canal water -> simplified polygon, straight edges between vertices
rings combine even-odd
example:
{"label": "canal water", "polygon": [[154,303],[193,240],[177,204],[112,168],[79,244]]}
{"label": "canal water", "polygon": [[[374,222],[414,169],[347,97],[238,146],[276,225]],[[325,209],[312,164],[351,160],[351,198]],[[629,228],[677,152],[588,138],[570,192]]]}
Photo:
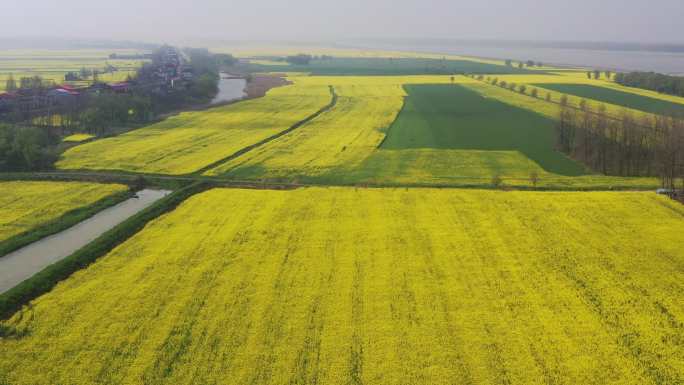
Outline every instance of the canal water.
{"label": "canal water", "polygon": [[0,258],[0,293],[5,292],[50,265],[70,255],[125,220],[172,192],[164,190],[146,190],[138,191],[137,196],[106,209],[70,228],[58,233],[35,242]]}
{"label": "canal water", "polygon": [[246,79],[238,79],[228,78],[232,75],[225,74],[221,74],[221,78],[218,83],[219,91],[211,103],[214,104],[229,102],[240,99],[246,96],[245,90],[246,86]]}

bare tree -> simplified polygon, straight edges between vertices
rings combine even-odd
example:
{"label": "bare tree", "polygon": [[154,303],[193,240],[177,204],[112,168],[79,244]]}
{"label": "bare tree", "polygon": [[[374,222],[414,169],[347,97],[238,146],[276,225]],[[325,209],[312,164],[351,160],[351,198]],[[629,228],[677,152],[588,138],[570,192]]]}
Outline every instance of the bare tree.
{"label": "bare tree", "polygon": [[530,172],[529,179],[532,186],[536,188],[537,185],[539,181],[539,175],[537,171],[535,170],[534,170]]}

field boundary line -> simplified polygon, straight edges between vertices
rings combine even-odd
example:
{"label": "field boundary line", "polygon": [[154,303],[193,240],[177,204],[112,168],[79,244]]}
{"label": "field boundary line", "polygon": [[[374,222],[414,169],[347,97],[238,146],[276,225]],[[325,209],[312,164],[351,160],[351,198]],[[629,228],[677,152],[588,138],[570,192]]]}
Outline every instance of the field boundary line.
{"label": "field boundary line", "polygon": [[205,166],[194,172],[185,175],[200,175],[210,170],[247,153],[253,150],[290,133],[313,120],[322,114],[332,109],[337,103],[338,96],[333,86],[331,84],[329,88],[331,95],[331,102],[317,111],[313,114],[308,116],[304,119],[297,122],[288,128],[262,140],[258,142],[243,148],[232,154],[222,159]]}
{"label": "field boundary line", "polygon": [[405,87],[407,85],[403,84],[402,88],[406,93],[406,94],[403,98],[402,106],[392,122],[386,129],[384,133],[385,135],[380,143],[376,146],[376,150],[380,150],[387,139],[389,135],[390,131],[392,127],[396,122],[399,118],[401,114],[404,110],[406,106],[406,101],[409,96],[408,92]]}
{"label": "field boundary line", "polygon": [[[175,190],[196,182],[210,183],[213,187],[233,188],[286,190],[311,187],[386,188],[423,188],[446,189],[471,189],[517,191],[654,191],[659,187],[659,183],[649,183],[630,185],[621,185],[619,181],[613,181],[609,180],[591,185],[571,185],[566,178],[553,176],[539,178],[540,186],[528,186],[529,178],[523,177],[502,177],[503,186],[495,186],[491,184],[491,177],[455,176],[451,177],[449,181],[435,183],[425,182],[406,183],[402,182],[345,181],[333,183],[314,181],[294,182],[275,179],[236,179],[231,177],[196,175],[184,175],[176,176],[172,175],[125,172],[120,171],[116,172],[79,170],[80,171],[57,171],[33,173],[16,173],[5,175],[0,175],[0,181],[18,181],[33,180],[56,181],[85,181],[105,183],[118,183],[157,187]],[[169,187],[170,183],[174,183],[176,187]],[[548,185],[540,184],[547,181]]]}

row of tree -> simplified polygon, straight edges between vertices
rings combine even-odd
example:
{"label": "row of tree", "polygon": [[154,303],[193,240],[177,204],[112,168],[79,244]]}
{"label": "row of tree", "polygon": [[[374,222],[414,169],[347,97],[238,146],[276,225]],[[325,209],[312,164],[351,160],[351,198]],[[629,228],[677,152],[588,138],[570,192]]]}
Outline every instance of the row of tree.
{"label": "row of tree", "polygon": [[306,54],[297,54],[299,55],[294,55],[288,56],[285,58],[286,62],[287,62],[294,65],[308,65],[313,59],[312,55]]}
{"label": "row of tree", "polygon": [[602,72],[602,71],[598,70],[594,70],[592,71],[587,71],[587,77],[588,79],[592,79],[592,77],[597,80],[601,78],[602,74],[604,75],[606,79],[610,80],[611,79],[613,75],[612,71],[608,70]]}
{"label": "row of tree", "polygon": [[602,105],[593,110],[586,102],[580,104],[578,109],[569,105],[566,99],[561,101],[557,129],[557,143],[558,149],[593,169],[606,175],[629,176],[656,176],[661,178],[664,187],[674,189],[676,178],[684,178],[684,120],[674,116],[636,117],[626,110],[622,111],[617,118],[609,116],[606,112],[606,107]]}
{"label": "row of tree", "polygon": [[30,77],[21,77],[18,81],[14,78],[13,74],[9,74],[5,82],[5,91],[11,92],[16,91],[21,89],[26,90],[42,90],[50,88],[55,86],[54,81],[45,79],[38,75]]}
{"label": "row of tree", "polygon": [[684,77],[666,75],[653,72],[632,72],[630,73],[620,73],[616,74],[614,81],[624,86],[640,88],[655,91],[662,93],[679,96],[684,96]]}
{"label": "row of tree", "polygon": [[[530,67],[543,67],[543,63],[541,62],[536,62],[532,60],[525,61],[527,62],[522,61],[518,62],[517,66],[519,67],[517,68],[524,68],[525,66]],[[514,64],[512,60],[509,59],[505,61],[506,66],[510,67],[514,67]]]}

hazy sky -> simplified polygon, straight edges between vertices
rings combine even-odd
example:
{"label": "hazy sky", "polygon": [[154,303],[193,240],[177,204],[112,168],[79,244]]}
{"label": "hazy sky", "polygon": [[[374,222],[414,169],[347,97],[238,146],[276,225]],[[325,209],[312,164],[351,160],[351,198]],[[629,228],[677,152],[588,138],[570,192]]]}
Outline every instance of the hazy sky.
{"label": "hazy sky", "polygon": [[291,39],[323,40],[350,37],[418,37],[606,41],[665,42],[684,43],[681,23],[684,17],[684,0],[407,0],[109,0],[2,0],[4,15],[0,28],[0,36],[29,36],[82,37],[116,39],[133,39],[150,41],[204,38],[223,39]]}

